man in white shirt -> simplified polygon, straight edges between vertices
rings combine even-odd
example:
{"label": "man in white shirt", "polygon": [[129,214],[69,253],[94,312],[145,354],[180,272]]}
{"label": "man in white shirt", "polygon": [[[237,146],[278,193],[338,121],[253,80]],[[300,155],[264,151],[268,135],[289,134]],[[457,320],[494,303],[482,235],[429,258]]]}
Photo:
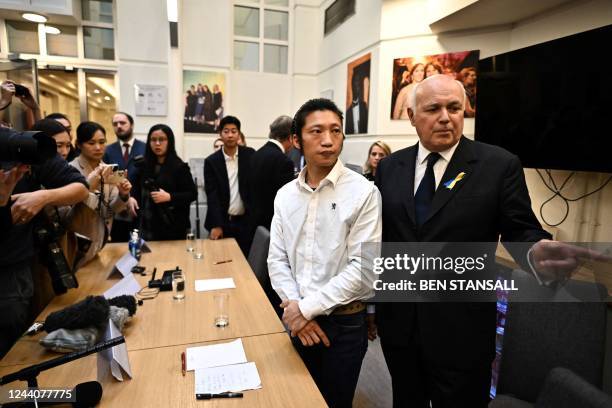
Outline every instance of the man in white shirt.
{"label": "man in white shirt", "polygon": [[[367,349],[367,331],[364,301],[372,296],[374,276],[371,265],[381,239],[381,200],[377,188],[360,175],[346,168],[338,158],[343,147],[342,114],[333,102],[326,99],[315,99],[307,102],[296,113],[293,126],[294,147],[302,150],[307,163],[296,181],[287,184],[279,190],[275,200],[268,265],[272,285],[282,300],[283,320],[290,331],[296,347],[327,402],[331,407],[351,407],[362,361]],[[373,244],[361,246],[368,241]]]}

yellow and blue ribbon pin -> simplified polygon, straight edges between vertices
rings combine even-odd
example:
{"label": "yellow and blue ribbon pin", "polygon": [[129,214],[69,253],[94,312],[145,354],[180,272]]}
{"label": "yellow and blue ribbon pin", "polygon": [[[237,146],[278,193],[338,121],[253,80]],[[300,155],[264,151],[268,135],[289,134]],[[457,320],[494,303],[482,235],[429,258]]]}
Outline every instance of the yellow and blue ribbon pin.
{"label": "yellow and blue ribbon pin", "polygon": [[455,178],[444,183],[444,186],[450,190],[451,189],[456,185],[456,183],[463,179],[466,173],[464,172],[460,172]]}

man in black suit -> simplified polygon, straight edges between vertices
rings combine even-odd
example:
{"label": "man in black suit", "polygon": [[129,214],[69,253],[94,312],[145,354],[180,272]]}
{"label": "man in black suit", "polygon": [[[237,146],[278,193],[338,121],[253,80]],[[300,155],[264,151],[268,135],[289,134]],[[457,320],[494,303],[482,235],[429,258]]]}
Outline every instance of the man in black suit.
{"label": "man in black suit", "polygon": [[[113,129],[118,140],[106,147],[103,161],[108,164],[117,164],[119,170],[128,170],[128,179],[132,185],[138,184],[138,174],[139,170],[134,159],[136,156],[144,156],[146,148],[146,143],[136,139],[133,134],[134,122],[132,116],[124,112],[118,112],[113,115],[112,121]],[[112,230],[112,240],[116,242],[128,242],[130,230],[137,227],[138,223],[135,219],[137,215],[138,206],[137,201],[134,197],[129,197],[127,205],[127,209],[115,215]]]}
{"label": "man in black suit", "polygon": [[[460,83],[442,74],[425,79],[416,89],[408,113],[419,137],[419,143],[395,153],[380,162],[376,176],[376,182],[382,195],[383,242],[497,242],[499,238],[509,242],[535,242],[551,238],[541,227],[533,212],[521,164],[518,158],[501,148],[469,140],[462,135],[465,94]],[[480,303],[379,303],[376,310],[378,327],[384,353],[392,378],[394,407],[429,407],[430,400],[433,407],[487,407],[492,366],[495,350],[496,309],[494,302]]]}
{"label": "man in black suit", "polygon": [[251,189],[252,206],[253,210],[252,218],[253,230],[258,226],[265,226],[269,231],[274,211],[274,201],[277,191],[284,185],[294,179],[294,163],[285,155],[292,149],[291,134],[292,118],[284,115],[274,120],[270,126],[269,141],[256,152],[251,159],[251,168],[249,185]]}
{"label": "man in black suit", "polygon": [[248,147],[238,146],[239,135],[241,124],[238,118],[231,116],[226,116],[219,122],[220,136],[225,144],[222,148],[205,159],[204,168],[205,191],[207,195],[207,210],[205,226],[210,232],[209,239],[235,238],[246,257],[248,253],[252,237],[251,223],[249,222],[250,210],[248,175],[250,168],[250,161],[255,150]]}
{"label": "man in black suit", "polygon": [[368,107],[363,98],[363,83],[364,79],[362,75],[353,74],[351,83],[352,89],[352,103],[346,108],[346,117],[345,134],[366,133],[368,132]]}

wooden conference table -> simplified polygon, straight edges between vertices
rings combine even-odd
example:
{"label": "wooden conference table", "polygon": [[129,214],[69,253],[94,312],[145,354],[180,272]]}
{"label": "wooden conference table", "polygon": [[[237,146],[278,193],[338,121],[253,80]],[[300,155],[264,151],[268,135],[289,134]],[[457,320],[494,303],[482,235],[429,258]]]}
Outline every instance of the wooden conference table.
{"label": "wooden conference table", "polygon": [[[182,301],[173,301],[171,292],[160,292],[156,299],[146,300],[124,330],[133,379],[119,382],[111,378],[100,378],[104,391],[100,406],[185,406],[300,407],[323,407],[325,402],[289,339],[250,267],[233,239],[215,241],[203,240],[204,259],[196,260],[187,252],[183,241],[149,242],[152,253],[143,254],[140,264],[147,267],[147,276],[133,275],[143,287],[150,278],[153,267],[157,267],[159,278],[163,271],[178,266],[184,271],[186,278],[186,298]],[[194,373],[189,371],[185,377],[181,376],[180,353],[189,347],[227,341],[236,338],[242,338],[248,360],[256,363],[262,382],[262,389],[245,392],[242,399],[196,401],[194,394]],[[115,263],[127,250],[127,243],[108,244],[98,257],[77,273],[79,288],[54,298],[36,319],[42,321],[50,313],[70,305],[89,295],[100,295],[120,280],[120,275],[109,276]],[[43,388],[58,387],[70,388],[81,382],[95,380],[97,375],[96,356],[92,355],[42,373],[38,383]],[[37,342],[44,334],[20,339],[0,362],[0,376],[58,356],[58,354],[46,351]],[[230,297],[230,325],[225,328],[214,327],[213,292],[195,292],[195,279],[223,278],[232,276],[237,288],[224,290]],[[25,383],[12,383],[12,388],[23,387]],[[231,262],[215,265],[216,261],[231,260]]]}

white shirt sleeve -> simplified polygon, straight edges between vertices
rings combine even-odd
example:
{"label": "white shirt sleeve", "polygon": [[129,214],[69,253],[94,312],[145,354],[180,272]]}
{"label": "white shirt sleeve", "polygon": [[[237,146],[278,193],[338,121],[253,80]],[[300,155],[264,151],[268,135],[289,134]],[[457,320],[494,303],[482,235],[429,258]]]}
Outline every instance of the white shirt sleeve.
{"label": "white shirt sleeve", "polygon": [[372,297],[374,293],[373,286],[375,275],[372,269],[373,258],[379,255],[375,253],[380,251],[380,245],[372,245],[362,246],[362,243],[375,243],[380,244],[382,236],[382,225],[381,220],[382,210],[380,193],[376,187],[372,186],[373,188],[363,204],[351,228],[347,239],[348,251],[348,262],[341,272],[328,281],[319,291],[300,300],[299,307],[301,312],[308,321],[319,315],[331,313],[335,307],[357,300],[362,300]]}
{"label": "white shirt sleeve", "polygon": [[297,283],[291,269],[288,257],[288,251],[283,234],[283,226],[282,215],[277,202],[279,198],[277,194],[274,205],[275,209],[271,225],[270,238],[270,243],[268,257],[268,271],[272,287],[277,293],[282,300],[299,300],[300,296]]}

